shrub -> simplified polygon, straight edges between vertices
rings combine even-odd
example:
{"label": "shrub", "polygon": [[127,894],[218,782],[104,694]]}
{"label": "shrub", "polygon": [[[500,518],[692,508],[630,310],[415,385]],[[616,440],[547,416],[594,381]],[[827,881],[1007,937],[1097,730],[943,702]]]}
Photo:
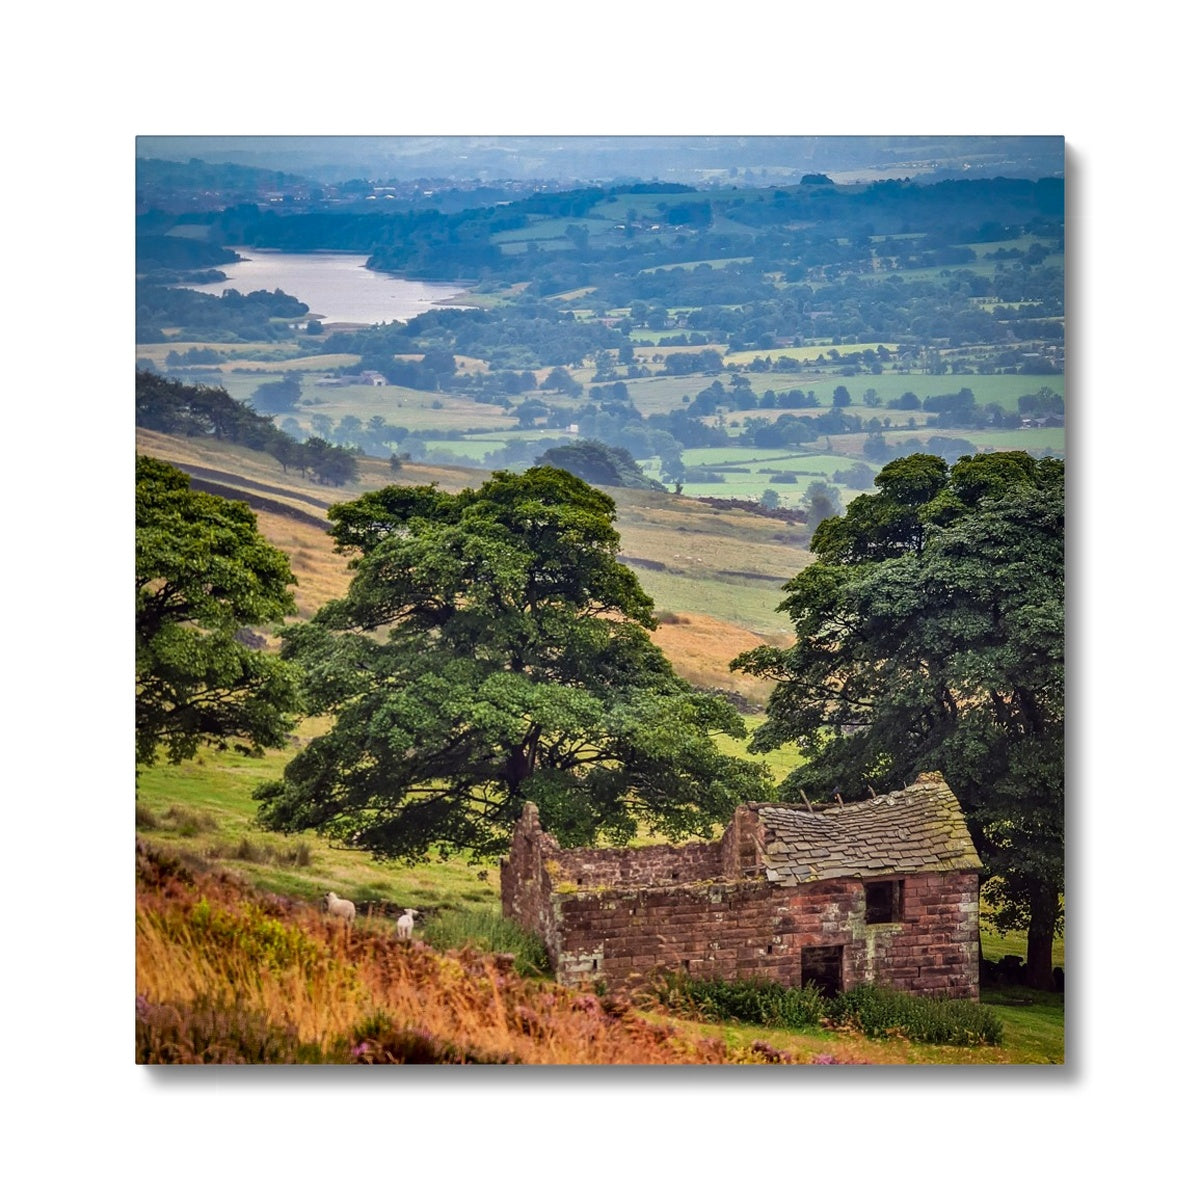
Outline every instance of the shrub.
{"label": "shrub", "polygon": [[762,978],[730,981],[697,979],[679,972],[656,977],[649,987],[650,998],[672,1011],[708,1021],[737,1021],[770,1027],[799,1029],[830,1025],[856,1029],[870,1037],[902,1036],[917,1042],[964,1046],[1001,1044],[1003,1027],[993,1010],[970,1001],[912,995],[873,985],[862,985],[832,998],[826,998],[810,983],[796,989]]}
{"label": "shrub", "polygon": [[545,947],[540,940],[500,914],[496,909],[464,912],[447,912],[430,919],[420,931],[422,940],[437,950],[443,950],[469,947],[489,953],[510,954],[514,956],[514,969],[524,976],[548,974],[549,960]]}
{"label": "shrub", "polygon": [[965,1046],[1002,1043],[1003,1027],[997,1015],[987,1007],[970,1001],[912,995],[872,985],[861,985],[830,1000],[829,1015],[833,1023],[859,1029],[869,1037],[899,1035],[917,1042]]}
{"label": "shrub", "polygon": [[777,1028],[812,1028],[820,1025],[826,1014],[826,1002],[814,985],[808,984],[801,988],[793,988],[762,978],[729,981],[697,979],[683,973],[670,973],[657,978],[651,985],[651,996],[672,1011],[691,1014],[709,1021],[737,1021]]}

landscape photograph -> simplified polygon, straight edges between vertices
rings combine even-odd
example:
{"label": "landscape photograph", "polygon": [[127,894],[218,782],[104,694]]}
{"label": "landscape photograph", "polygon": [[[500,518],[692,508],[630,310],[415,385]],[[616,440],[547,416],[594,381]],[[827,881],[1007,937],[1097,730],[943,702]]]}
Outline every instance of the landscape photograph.
{"label": "landscape photograph", "polygon": [[1190,280],[1187,40],[1154,9],[1121,22],[1046,4],[885,6],[461,4],[281,10],[213,0],[200,10],[134,4],[22,13],[8,71],[6,481],[9,981],[3,1000],[12,1188],[57,1196],[104,1184],[179,1197],[526,1194],[731,1196],[751,1190],[839,1193],[1177,1191],[1188,1173],[1190,748],[1192,412],[1185,381]]}
{"label": "landscape photograph", "polygon": [[134,478],[136,599],[132,809],[135,917],[132,1063],[145,1066],[502,1067],[721,1067],[762,1067],[737,1079],[871,1080],[948,1067],[959,1077],[1066,1074],[1069,1035],[1065,564],[1068,413],[1069,144],[1062,135],[137,135],[133,155]]}

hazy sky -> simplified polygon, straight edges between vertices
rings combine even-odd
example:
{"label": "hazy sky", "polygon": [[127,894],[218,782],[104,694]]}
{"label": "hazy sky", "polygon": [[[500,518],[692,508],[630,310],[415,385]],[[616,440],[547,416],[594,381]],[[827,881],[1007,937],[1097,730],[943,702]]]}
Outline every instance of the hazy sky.
{"label": "hazy sky", "polygon": [[1063,140],[1057,137],[779,136],[467,136],[177,136],[156,135],[137,138],[137,155],[182,162],[190,158],[280,170],[332,183],[354,177],[408,179],[430,177],[489,180],[520,179],[593,180],[633,177],[692,183],[736,177],[750,171],[765,182],[808,172],[827,173],[843,182],[848,177],[871,178],[880,173],[915,176],[937,169],[966,174],[1047,175],[1063,171]]}

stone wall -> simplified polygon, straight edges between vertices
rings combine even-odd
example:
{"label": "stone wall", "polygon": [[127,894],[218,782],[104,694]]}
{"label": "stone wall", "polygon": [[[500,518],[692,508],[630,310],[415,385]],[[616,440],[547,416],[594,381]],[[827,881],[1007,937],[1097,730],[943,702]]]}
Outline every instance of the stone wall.
{"label": "stone wall", "polygon": [[513,851],[501,868],[503,911],[544,939],[561,983],[601,979],[610,987],[628,986],[658,970],[681,969],[705,978],[767,977],[794,987],[805,983],[804,951],[817,947],[840,948],[840,986],[845,990],[867,981],[912,992],[978,999],[978,875],[971,870],[904,875],[900,920],[868,925],[864,882],[854,876],[786,887],[768,882],[756,868],[755,819],[751,810],[739,811],[721,842],[630,850],[564,851],[538,825],[535,810],[528,806],[514,833]]}
{"label": "stone wall", "polygon": [[841,989],[870,981],[911,992],[978,999],[977,876],[967,873],[907,878],[904,919],[895,923],[867,925],[863,884],[855,878],[782,889],[763,880],[720,881],[682,886],[550,893],[557,973],[563,983],[601,977],[614,988],[627,985],[660,969],[682,969],[702,978],[766,977],[793,987],[804,984],[803,951],[811,947],[841,947]]}

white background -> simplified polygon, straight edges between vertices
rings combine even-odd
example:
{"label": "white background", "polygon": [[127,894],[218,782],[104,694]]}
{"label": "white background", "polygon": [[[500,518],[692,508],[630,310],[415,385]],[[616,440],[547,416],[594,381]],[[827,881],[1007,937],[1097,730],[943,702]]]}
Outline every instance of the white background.
{"label": "white background", "polygon": [[[1194,389],[1188,378],[1196,277],[1190,43],[1161,2],[1075,18],[1048,4],[860,3],[842,6],[505,3],[442,5],[432,17],[400,5],[253,8],[224,1],[205,5],[58,6],[12,20],[5,79],[4,368],[5,691],[7,912],[3,1024],[8,1173],[23,1195],[58,1195],[79,1186],[178,1196],[293,1194],[709,1195],[726,1192],[928,1195],[978,1190],[1047,1196],[1099,1184],[1156,1195],[1183,1163],[1188,1105],[1177,1096],[1195,1064],[1190,924],[1181,885],[1193,872],[1191,577]],[[132,1001],[131,406],[134,137],[144,133],[612,134],[1057,134],[1068,141],[1069,664],[1070,668],[1068,1067],[1035,1069],[472,1071],[150,1070],[131,1063]]]}

